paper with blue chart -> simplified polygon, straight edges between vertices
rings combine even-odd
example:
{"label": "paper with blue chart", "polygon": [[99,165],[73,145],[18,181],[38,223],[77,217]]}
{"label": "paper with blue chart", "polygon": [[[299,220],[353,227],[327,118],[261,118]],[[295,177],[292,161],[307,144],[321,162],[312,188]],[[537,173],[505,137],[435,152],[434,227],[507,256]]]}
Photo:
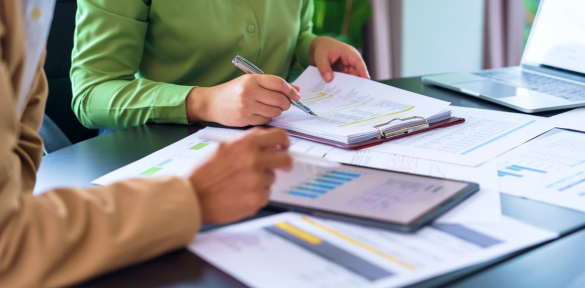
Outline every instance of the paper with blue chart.
{"label": "paper with blue chart", "polygon": [[[217,146],[217,144],[201,138],[202,131],[207,131],[211,133],[222,135],[229,137],[236,137],[246,131],[242,130],[219,128],[208,127],[172,144],[145,157],[109,173],[93,181],[92,184],[105,186],[118,181],[134,178],[157,176],[185,176],[202,160],[209,156]],[[323,144],[292,137],[290,137],[291,143],[289,150],[295,152],[320,157],[322,157],[334,147]]]}
{"label": "paper with blue chart", "polygon": [[402,287],[500,257],[557,237],[556,233],[543,230],[505,216],[499,224],[434,224],[423,228],[415,233],[403,233],[367,227],[288,212],[239,223],[199,234],[188,248],[202,258],[247,285],[253,287],[302,287],[311,288],[334,287]]}
{"label": "paper with blue chart", "polygon": [[450,163],[472,166],[476,166],[494,158],[509,150],[522,144],[552,128],[548,123],[546,118],[524,114],[451,106],[452,116],[467,119],[464,123],[437,129],[383,143],[366,149],[370,150],[409,156]]}
{"label": "paper with blue chart", "polygon": [[514,195],[533,199],[585,212],[585,133],[555,129],[503,155],[498,158],[498,175],[501,192]]}
{"label": "paper with blue chart", "polygon": [[440,217],[436,221],[442,223],[499,223],[501,219],[501,208],[500,195],[498,187],[496,160],[491,160],[477,167],[472,167],[429,160],[413,157],[368,150],[350,150],[335,148],[327,153],[325,158],[332,161],[362,166],[436,177],[475,182],[481,186],[479,191]]}

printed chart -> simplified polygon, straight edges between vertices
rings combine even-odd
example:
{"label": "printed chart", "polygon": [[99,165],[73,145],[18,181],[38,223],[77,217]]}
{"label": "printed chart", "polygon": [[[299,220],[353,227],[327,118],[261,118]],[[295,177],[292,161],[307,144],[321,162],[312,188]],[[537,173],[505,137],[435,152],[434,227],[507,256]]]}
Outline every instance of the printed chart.
{"label": "printed chart", "polygon": [[338,287],[401,287],[489,260],[556,237],[555,233],[539,229],[504,216],[501,223],[493,225],[463,225],[449,224],[428,226],[415,233],[400,233],[382,229],[376,229],[287,212],[221,228],[200,234],[188,248],[196,254],[249,286],[256,287],[305,287],[309,288]]}
{"label": "printed chart", "polygon": [[555,129],[503,155],[498,158],[498,173],[501,192],[526,197],[578,210],[585,211],[585,133]]}

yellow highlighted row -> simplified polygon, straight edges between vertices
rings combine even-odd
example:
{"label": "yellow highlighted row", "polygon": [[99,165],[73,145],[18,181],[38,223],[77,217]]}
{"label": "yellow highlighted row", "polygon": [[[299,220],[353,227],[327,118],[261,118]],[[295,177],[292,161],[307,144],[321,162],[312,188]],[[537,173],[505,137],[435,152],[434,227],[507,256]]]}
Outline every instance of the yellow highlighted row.
{"label": "yellow highlighted row", "polygon": [[279,222],[275,224],[275,226],[301,239],[305,241],[314,245],[322,244],[322,240],[319,238],[294,226],[286,222]]}
{"label": "yellow highlighted row", "polygon": [[339,126],[337,127],[342,127],[359,123],[369,121],[375,119],[392,115],[406,112],[415,108],[415,106],[411,106],[411,107],[402,111],[400,111],[384,115],[374,117],[367,119],[345,124]]}
{"label": "yellow highlighted row", "polygon": [[[309,219],[309,218],[302,216],[301,219],[321,229],[326,231],[347,241],[362,248],[374,253],[387,259],[410,270],[414,271],[418,268],[401,260],[393,256],[389,255],[370,246],[343,234]],[[292,227],[295,228],[297,227]]]}

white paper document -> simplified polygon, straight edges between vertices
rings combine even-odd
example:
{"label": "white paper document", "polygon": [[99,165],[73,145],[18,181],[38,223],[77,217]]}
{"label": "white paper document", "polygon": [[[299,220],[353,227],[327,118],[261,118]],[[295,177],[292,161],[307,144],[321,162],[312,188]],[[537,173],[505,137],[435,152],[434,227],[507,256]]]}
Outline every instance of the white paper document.
{"label": "white paper document", "polygon": [[500,182],[500,192],[525,197],[585,212],[585,133],[556,129],[503,155],[498,158],[498,174]]}
{"label": "white paper document", "polygon": [[[155,176],[183,176],[191,172],[194,167],[205,157],[210,154],[217,148],[217,144],[201,138],[203,131],[235,138],[246,130],[207,127],[191,135],[145,157],[109,173],[93,181],[92,184],[105,186],[115,182],[128,179]],[[290,151],[301,153],[318,157],[322,157],[334,147],[331,146],[293,137],[289,137],[291,141]]]}
{"label": "white paper document", "polygon": [[383,143],[366,149],[370,150],[417,157],[431,160],[471,166],[476,166],[489,160],[551,129],[543,117],[521,114],[452,106],[453,117],[459,117],[467,119],[464,123],[437,129]]}
{"label": "white paper document", "polygon": [[496,225],[473,225],[439,224],[425,227],[413,234],[401,233],[316,218],[290,212],[257,219],[199,234],[188,249],[245,284],[254,287],[319,287],[400,287],[419,282],[499,257],[555,238],[558,234],[537,228],[504,216],[501,223]]}
{"label": "white paper document", "polygon": [[574,109],[567,112],[556,115],[549,118],[550,123],[555,127],[576,130],[585,132],[585,108],[581,108],[577,109]]}
{"label": "white paper document", "polygon": [[477,167],[471,167],[440,162],[413,157],[368,150],[350,150],[335,148],[327,153],[325,158],[332,161],[356,165],[423,175],[478,183],[481,187],[479,191],[440,217],[435,221],[441,223],[475,223],[498,224],[501,219],[501,207],[498,183],[496,159],[489,161]]}
{"label": "white paper document", "polygon": [[[328,83],[323,80],[317,68],[310,65],[293,84],[297,85],[301,88],[302,102],[320,117],[314,117],[296,108],[292,108],[272,120],[268,125],[280,127],[290,130],[344,143],[355,143],[374,138],[380,133],[371,126],[383,123],[395,118],[403,118],[413,116],[429,117],[438,114],[449,106],[449,102],[443,101],[396,88],[373,81],[342,73],[334,72],[334,80]],[[424,121],[419,119],[415,119],[404,123],[410,125]]]}

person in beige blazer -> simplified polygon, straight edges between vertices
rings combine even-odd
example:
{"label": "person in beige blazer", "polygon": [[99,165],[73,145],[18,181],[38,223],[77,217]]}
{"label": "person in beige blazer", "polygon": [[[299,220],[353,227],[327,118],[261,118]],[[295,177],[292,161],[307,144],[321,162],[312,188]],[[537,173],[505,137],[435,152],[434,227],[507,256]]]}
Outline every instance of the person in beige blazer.
{"label": "person in beige blazer", "polygon": [[42,68],[48,22],[46,17],[52,13],[55,0],[0,0],[0,287],[55,287],[71,285],[125,266],[140,262],[174,249],[182,248],[193,240],[202,223],[227,223],[255,213],[268,202],[269,186],[274,182],[274,169],[290,169],[292,161],[285,151],[289,144],[288,138],[283,130],[255,130],[233,142],[222,144],[210,158],[186,178],[172,177],[128,180],[105,187],[54,189],[38,196],[32,196],[36,172],[41,161],[43,143],[38,134],[43,116],[48,91],[46,78]]}

